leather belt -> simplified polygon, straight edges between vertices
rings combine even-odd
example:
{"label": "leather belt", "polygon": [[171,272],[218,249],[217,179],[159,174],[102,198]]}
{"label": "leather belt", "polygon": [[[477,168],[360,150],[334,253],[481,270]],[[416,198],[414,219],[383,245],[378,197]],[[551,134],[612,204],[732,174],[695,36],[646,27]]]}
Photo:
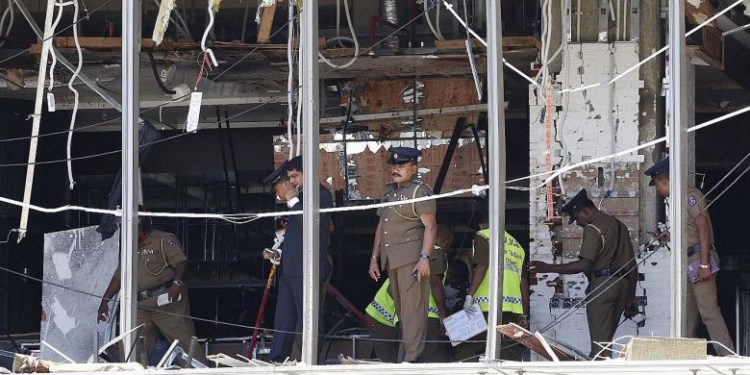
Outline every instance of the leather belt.
{"label": "leather belt", "polygon": [[161,285],[157,286],[153,288],[138,291],[137,296],[137,301],[142,301],[152,297],[163,293],[168,291],[172,284],[174,280],[170,280]]}
{"label": "leather belt", "polygon": [[590,272],[592,277],[597,277],[620,276],[624,275],[624,271],[622,270],[617,271],[607,268],[608,269],[604,269]]}
{"label": "leather belt", "polygon": [[[696,253],[700,252],[700,243],[696,243],[688,247],[688,251],[687,256],[689,257]],[[715,247],[712,243],[710,249],[715,251]]]}

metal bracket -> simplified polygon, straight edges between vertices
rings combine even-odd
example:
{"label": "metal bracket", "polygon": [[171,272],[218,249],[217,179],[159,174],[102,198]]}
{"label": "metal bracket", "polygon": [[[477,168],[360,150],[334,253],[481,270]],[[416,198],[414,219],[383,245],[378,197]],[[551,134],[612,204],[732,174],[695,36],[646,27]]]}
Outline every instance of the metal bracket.
{"label": "metal bracket", "polygon": [[639,40],[640,36],[640,0],[630,0],[630,11],[629,20],[630,40],[635,41]]}

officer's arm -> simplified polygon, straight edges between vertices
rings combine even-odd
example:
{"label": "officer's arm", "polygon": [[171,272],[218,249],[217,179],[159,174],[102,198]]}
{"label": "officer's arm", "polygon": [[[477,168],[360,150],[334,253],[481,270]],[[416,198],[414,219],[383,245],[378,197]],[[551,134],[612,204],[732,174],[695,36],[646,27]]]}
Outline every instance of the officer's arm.
{"label": "officer's arm", "polygon": [[444,290],[442,282],[443,274],[435,274],[431,273],[430,277],[431,291],[432,295],[435,299],[440,318],[445,318],[447,315],[447,310],[445,306],[445,299]]}
{"label": "officer's arm", "polygon": [[115,294],[119,293],[121,286],[121,281],[119,275],[119,268],[113,275],[107,288],[102,298],[102,300],[107,302],[113,298]]}
{"label": "officer's arm", "polygon": [[529,290],[528,275],[527,270],[526,272],[527,267],[522,267],[521,280],[520,286],[523,312],[522,316],[523,315],[529,315],[530,311],[529,302],[530,304]]}
{"label": "officer's arm", "polygon": [[474,273],[471,284],[467,290],[467,294],[473,296],[483,280],[486,273],[488,269],[488,266],[484,264],[476,264],[474,268]]}
{"label": "officer's arm", "polygon": [[381,223],[379,222],[377,227],[375,231],[375,235],[374,240],[372,251],[372,259],[377,259],[379,255],[381,242]]}
{"label": "officer's arm", "polygon": [[711,248],[710,237],[710,227],[707,219],[705,215],[699,214],[693,218],[694,221],[697,228],[700,246],[700,264],[704,265],[708,265],[710,256],[709,252]]}
{"label": "officer's arm", "polygon": [[577,261],[563,264],[550,264],[538,262],[534,262],[536,272],[545,273],[551,272],[563,274],[573,274],[589,272],[593,269],[593,261],[586,258],[580,258]]}
{"label": "officer's arm", "polygon": [[186,271],[188,263],[187,261],[180,261],[175,265],[174,280],[178,280],[182,281]]}
{"label": "officer's arm", "polygon": [[420,219],[424,226],[424,234],[422,248],[421,252],[430,255],[434,247],[436,241],[437,233],[436,215],[433,213],[428,214],[421,214]]}

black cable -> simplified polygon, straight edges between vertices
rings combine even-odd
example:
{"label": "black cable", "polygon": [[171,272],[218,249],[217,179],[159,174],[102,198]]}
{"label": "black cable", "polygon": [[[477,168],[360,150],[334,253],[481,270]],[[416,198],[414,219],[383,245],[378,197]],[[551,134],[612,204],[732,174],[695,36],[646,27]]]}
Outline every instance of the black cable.
{"label": "black cable", "polygon": [[[122,120],[122,115],[117,117],[88,125],[76,127],[70,131],[70,129],[42,134],[34,136],[28,136],[9,138],[0,139],[0,143],[3,143],[17,141],[29,140],[37,138],[43,138],[51,136],[60,135],[92,128]],[[190,96],[190,94],[188,94],[173,100],[165,102],[157,106],[141,111],[139,115],[144,115],[157,109],[181,100]]]}
{"label": "black cable", "polygon": [[[9,167],[22,167],[30,165],[45,165],[61,163],[72,161],[84,160],[121,153],[122,149],[118,149],[101,153],[70,158],[52,160],[33,162],[35,163],[16,163],[0,164],[0,168]],[[195,133],[185,132],[151,142],[149,142],[139,145],[139,147],[143,147],[160,143],[182,137],[188,135]],[[253,111],[269,103],[262,103],[247,110],[238,113],[232,116],[233,117],[239,116]]]}
{"label": "black cable", "polygon": [[[77,21],[72,23],[68,26],[60,30],[52,35],[48,38],[41,37],[37,39],[41,39],[40,44],[42,44],[47,41],[61,34],[71,28],[75,26],[83,21],[88,20],[90,16],[91,16],[106,6],[110,4],[113,0],[108,0],[103,3],[95,8],[90,12],[87,11],[87,15],[81,18]],[[24,54],[32,50],[33,46],[25,49],[7,58],[0,61],[0,65],[15,58]],[[44,31],[42,29],[42,34]]]}
{"label": "black cable", "polygon": [[150,60],[151,68],[154,78],[159,88],[166,94],[172,95],[176,94],[176,90],[169,90],[164,84],[159,76],[156,65],[153,55],[152,51],[148,50],[147,53]]}

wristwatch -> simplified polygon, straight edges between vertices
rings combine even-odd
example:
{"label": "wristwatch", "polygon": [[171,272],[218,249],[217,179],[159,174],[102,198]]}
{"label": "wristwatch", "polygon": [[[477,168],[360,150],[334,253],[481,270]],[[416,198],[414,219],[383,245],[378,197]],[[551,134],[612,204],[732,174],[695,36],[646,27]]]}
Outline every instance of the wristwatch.
{"label": "wristwatch", "polygon": [[699,268],[700,267],[702,269],[709,269],[709,265],[707,264],[700,264]]}
{"label": "wristwatch", "polygon": [[174,279],[173,282],[173,284],[179,287],[182,287],[183,285],[183,281],[179,279]]}
{"label": "wristwatch", "polygon": [[419,258],[422,259],[429,259],[429,255],[427,253],[423,252],[421,252]]}

